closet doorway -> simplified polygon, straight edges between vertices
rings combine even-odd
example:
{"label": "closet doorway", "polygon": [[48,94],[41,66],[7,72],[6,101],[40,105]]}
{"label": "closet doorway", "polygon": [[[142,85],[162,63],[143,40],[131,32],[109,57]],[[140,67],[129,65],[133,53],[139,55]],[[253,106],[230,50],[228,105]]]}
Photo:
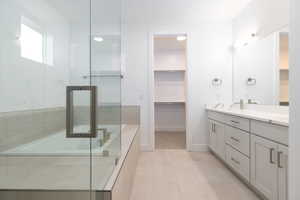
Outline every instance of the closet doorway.
{"label": "closet doorway", "polygon": [[152,60],[151,68],[152,78],[152,93],[153,121],[154,149],[187,149],[187,130],[186,126],[187,110],[186,106],[187,92],[187,34],[176,34],[172,35],[164,34],[154,34],[153,37]]}

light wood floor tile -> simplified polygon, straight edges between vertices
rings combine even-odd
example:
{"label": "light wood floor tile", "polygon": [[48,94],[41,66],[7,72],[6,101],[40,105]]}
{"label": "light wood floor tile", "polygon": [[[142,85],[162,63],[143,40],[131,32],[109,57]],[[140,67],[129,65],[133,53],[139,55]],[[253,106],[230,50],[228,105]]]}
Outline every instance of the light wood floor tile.
{"label": "light wood floor tile", "polygon": [[238,179],[217,159],[209,153],[188,152],[184,150],[158,150],[153,152],[143,152],[140,157],[137,169],[131,196],[131,200],[258,200],[260,199]]}
{"label": "light wood floor tile", "polygon": [[156,149],[186,149],[186,136],[185,132],[156,132],[155,135],[155,143]]}

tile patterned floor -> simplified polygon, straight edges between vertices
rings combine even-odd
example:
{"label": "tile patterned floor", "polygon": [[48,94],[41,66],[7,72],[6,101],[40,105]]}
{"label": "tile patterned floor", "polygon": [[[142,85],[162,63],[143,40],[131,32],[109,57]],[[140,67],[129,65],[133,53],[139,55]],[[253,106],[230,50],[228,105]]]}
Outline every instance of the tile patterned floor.
{"label": "tile patterned floor", "polygon": [[185,132],[156,132],[155,135],[155,141],[156,149],[186,149],[186,136]]}
{"label": "tile patterned floor", "polygon": [[222,163],[209,153],[189,152],[182,150],[158,150],[154,152],[143,152],[139,160],[131,196],[131,200],[259,200],[259,198],[232,174]]}

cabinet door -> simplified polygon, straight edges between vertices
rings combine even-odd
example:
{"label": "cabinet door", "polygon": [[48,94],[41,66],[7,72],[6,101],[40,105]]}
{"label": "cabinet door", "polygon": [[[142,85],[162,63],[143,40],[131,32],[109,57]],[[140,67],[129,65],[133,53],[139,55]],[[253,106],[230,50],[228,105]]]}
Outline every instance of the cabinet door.
{"label": "cabinet door", "polygon": [[288,147],[282,145],[278,145],[277,161],[278,171],[278,199],[281,200],[288,200]]}
{"label": "cabinet door", "polygon": [[217,145],[216,140],[215,125],[214,121],[210,120],[209,121],[209,145],[210,149],[216,153],[217,147],[216,149]]}
{"label": "cabinet door", "polygon": [[217,122],[214,122],[215,126],[214,131],[215,129],[216,139],[216,152],[218,156],[224,160],[225,160],[226,155],[225,144],[225,125],[222,124]]}
{"label": "cabinet door", "polygon": [[251,139],[251,184],[257,188],[268,200],[277,200],[278,194],[278,183],[277,162],[277,158],[276,154],[278,145],[275,143],[264,139],[257,136],[252,136]]}

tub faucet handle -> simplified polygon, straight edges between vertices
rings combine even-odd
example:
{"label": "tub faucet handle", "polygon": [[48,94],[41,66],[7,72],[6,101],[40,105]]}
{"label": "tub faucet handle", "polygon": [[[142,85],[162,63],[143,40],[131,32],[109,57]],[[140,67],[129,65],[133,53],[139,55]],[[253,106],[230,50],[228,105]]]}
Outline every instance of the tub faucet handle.
{"label": "tub faucet handle", "polygon": [[107,132],[107,128],[98,128],[96,129],[98,133],[98,131],[103,131],[104,134],[108,133]]}

